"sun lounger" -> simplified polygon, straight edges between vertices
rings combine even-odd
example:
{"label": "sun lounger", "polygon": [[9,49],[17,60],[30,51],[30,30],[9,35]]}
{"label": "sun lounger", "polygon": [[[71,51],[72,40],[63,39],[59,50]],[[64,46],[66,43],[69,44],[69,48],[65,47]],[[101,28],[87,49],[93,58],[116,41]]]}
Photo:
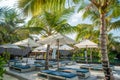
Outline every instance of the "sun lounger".
{"label": "sun lounger", "polygon": [[49,80],[78,80],[78,78],[76,74],[64,72],[57,71],[49,70],[44,70],[40,72],[39,71],[38,76],[43,77],[43,75],[45,79],[46,78]]}
{"label": "sun lounger", "polygon": [[32,64],[35,66],[35,70],[44,70],[45,68],[46,67],[40,64]]}
{"label": "sun lounger", "polygon": [[81,69],[71,68],[62,67],[58,69],[61,71],[69,70],[73,70],[70,72],[76,72],[77,75],[82,78],[87,78],[91,75],[90,74],[89,70],[85,69]]}
{"label": "sun lounger", "polygon": [[95,66],[91,68],[91,70],[102,71],[103,70],[102,66]]}
{"label": "sun lounger", "polygon": [[[49,61],[49,67],[54,68],[58,67],[57,66],[57,63],[54,61]],[[36,59],[35,64],[39,64],[45,66],[45,60],[37,60]]]}
{"label": "sun lounger", "polygon": [[90,70],[94,65],[88,64],[84,65],[81,65],[80,68],[82,69],[86,69]]}
{"label": "sun lounger", "polygon": [[67,64],[61,61],[60,63],[59,61],[60,66],[63,67]]}
{"label": "sun lounger", "polygon": [[49,61],[49,66],[52,68],[57,68],[57,62],[53,61]]}
{"label": "sun lounger", "polygon": [[44,64],[45,62],[45,60],[38,60],[34,61],[34,63]]}
{"label": "sun lounger", "polygon": [[67,65],[72,65],[73,63],[73,61],[61,61],[62,65],[64,63]]}
{"label": "sun lounger", "polygon": [[[97,64],[91,68],[91,70],[102,71],[103,69],[101,64]],[[114,66],[112,65],[110,65],[110,67],[113,71],[114,70]]]}
{"label": "sun lounger", "polygon": [[79,76],[79,77],[86,78],[90,77],[90,73],[89,70],[83,69],[80,69],[76,70],[76,71]]}
{"label": "sun lounger", "polygon": [[22,62],[18,60],[9,60],[9,66],[15,65],[17,63]]}
{"label": "sun lounger", "polygon": [[35,70],[35,67],[34,66],[26,65],[13,65],[9,67],[11,71],[12,70],[19,72],[26,72],[30,71]]}

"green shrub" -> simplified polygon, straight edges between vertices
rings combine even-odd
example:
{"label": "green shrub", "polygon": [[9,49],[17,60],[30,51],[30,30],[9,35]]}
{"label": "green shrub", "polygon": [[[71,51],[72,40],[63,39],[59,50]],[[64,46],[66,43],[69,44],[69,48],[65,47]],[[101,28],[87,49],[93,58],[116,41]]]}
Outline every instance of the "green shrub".
{"label": "green shrub", "polygon": [[3,75],[5,72],[4,65],[5,67],[5,65],[8,61],[10,57],[10,54],[6,52],[5,51],[1,57],[0,55],[0,80],[2,80],[3,76]]}
{"label": "green shrub", "polygon": [[2,80],[3,75],[5,71],[4,66],[6,62],[4,58],[0,56],[0,80]]}
{"label": "green shrub", "polygon": [[115,58],[117,54],[112,52],[111,52],[107,55],[109,56],[109,60],[114,60],[114,58]]}

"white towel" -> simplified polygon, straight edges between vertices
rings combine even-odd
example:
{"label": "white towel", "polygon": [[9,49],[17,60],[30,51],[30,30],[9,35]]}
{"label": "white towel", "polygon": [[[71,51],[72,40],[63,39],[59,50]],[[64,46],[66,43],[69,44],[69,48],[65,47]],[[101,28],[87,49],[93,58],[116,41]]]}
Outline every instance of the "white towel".
{"label": "white towel", "polygon": [[54,48],[52,54],[52,59],[56,59],[56,54],[57,50],[58,49]]}

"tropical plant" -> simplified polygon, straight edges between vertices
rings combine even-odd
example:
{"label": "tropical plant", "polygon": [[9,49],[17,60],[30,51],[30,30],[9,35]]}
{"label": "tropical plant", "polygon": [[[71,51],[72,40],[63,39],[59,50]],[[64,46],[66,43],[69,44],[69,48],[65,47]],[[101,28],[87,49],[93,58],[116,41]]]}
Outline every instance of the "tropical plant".
{"label": "tropical plant", "polygon": [[[116,27],[118,28],[119,26],[117,22],[113,24],[113,22],[111,22],[112,18],[114,18],[118,17],[120,12],[118,8],[119,4],[119,1],[117,0],[111,0],[113,1],[107,0],[97,0],[99,1],[94,0],[90,0],[88,4],[87,5],[84,1],[81,5],[82,5],[80,8],[80,9],[84,7],[84,13],[83,17],[85,18],[89,16],[93,22],[97,24],[96,26],[101,25],[100,28],[100,45],[102,46],[100,46],[102,57],[103,71],[104,69],[105,79],[108,80],[113,80],[113,76],[109,66],[109,62],[107,50],[107,30],[111,29],[112,28],[116,28]],[[111,25],[115,25],[114,27]]]}
{"label": "tropical plant", "polygon": [[98,37],[99,39],[99,30],[93,28],[96,28],[91,24],[78,24],[76,28],[76,35],[77,33],[76,37],[76,41],[79,41],[85,39],[89,39],[97,43],[99,43]]}
{"label": "tropical plant", "polygon": [[111,61],[115,61],[114,60],[119,53],[119,49],[118,49],[120,45],[118,45],[120,42],[116,40],[118,38],[116,37],[115,37],[111,34],[109,34],[108,37],[108,55],[111,63]]}
{"label": "tropical plant", "polygon": [[[38,15],[44,11],[42,10],[46,10],[47,9],[49,11],[56,12],[60,12],[64,11],[65,7],[65,5],[71,6],[73,3],[71,1],[67,0],[18,0],[18,8],[22,9],[25,14],[28,15],[32,14],[33,16]],[[79,1],[80,0],[73,0],[75,3]]]}
{"label": "tropical plant", "polygon": [[0,80],[4,79],[3,78],[3,75],[5,72],[6,71],[4,67],[6,63],[8,63],[9,58],[10,60],[10,54],[6,52],[5,51],[2,55],[1,57],[0,55]]}
{"label": "tropical plant", "polygon": [[6,62],[5,62],[4,58],[0,56],[0,80],[2,80],[3,76],[4,72],[5,74],[5,69],[3,68]]}
{"label": "tropical plant", "polygon": [[21,17],[19,13],[17,13],[17,11],[11,8],[11,9],[6,7],[2,7],[0,10],[0,19],[1,17],[0,24],[0,35],[1,35],[0,39],[1,43],[0,41],[1,44],[11,42],[11,43],[16,41],[20,39],[19,37],[20,37],[17,33],[20,27],[19,27],[21,23],[24,23],[24,19],[20,18]]}

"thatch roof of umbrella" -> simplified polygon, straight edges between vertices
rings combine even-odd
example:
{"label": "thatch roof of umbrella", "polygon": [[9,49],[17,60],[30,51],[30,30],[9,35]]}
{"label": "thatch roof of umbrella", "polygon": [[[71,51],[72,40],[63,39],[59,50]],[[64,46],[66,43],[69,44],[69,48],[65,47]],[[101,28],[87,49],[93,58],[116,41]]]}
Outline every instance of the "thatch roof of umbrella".
{"label": "thatch roof of umbrella", "polygon": [[20,50],[20,47],[16,45],[12,44],[3,44],[5,45],[0,45],[0,47],[7,48],[5,49],[12,48],[19,48]]}
{"label": "thatch roof of umbrella", "polygon": [[29,38],[27,38],[27,39],[19,41],[15,43],[12,43],[15,45],[28,47],[36,47],[40,45],[33,40]]}
{"label": "thatch roof of umbrella", "polygon": [[87,40],[83,40],[79,43],[74,45],[77,47],[80,48],[98,48],[98,44],[95,43],[91,41],[86,39]]}
{"label": "thatch roof of umbrella", "polygon": [[59,40],[59,45],[68,44],[72,44],[76,43],[74,40],[66,36],[59,33],[58,34],[52,35],[46,38],[42,41],[40,42],[44,44],[56,45],[57,40]]}
{"label": "thatch roof of umbrella", "polygon": [[26,49],[18,49],[10,48],[6,51],[8,52],[12,55],[25,56],[26,55],[31,51],[29,47],[24,48]]}
{"label": "thatch roof of umbrella", "polygon": [[[30,48],[28,47],[24,48],[26,49],[15,48],[17,49],[13,48],[8,48],[7,51],[8,52],[12,55],[23,56],[27,55],[30,51]],[[4,51],[6,50],[2,47],[0,47],[0,53],[6,52]]]}
{"label": "thatch roof of umbrella", "polygon": [[63,45],[59,47],[59,50],[72,50],[75,49],[67,45]]}

